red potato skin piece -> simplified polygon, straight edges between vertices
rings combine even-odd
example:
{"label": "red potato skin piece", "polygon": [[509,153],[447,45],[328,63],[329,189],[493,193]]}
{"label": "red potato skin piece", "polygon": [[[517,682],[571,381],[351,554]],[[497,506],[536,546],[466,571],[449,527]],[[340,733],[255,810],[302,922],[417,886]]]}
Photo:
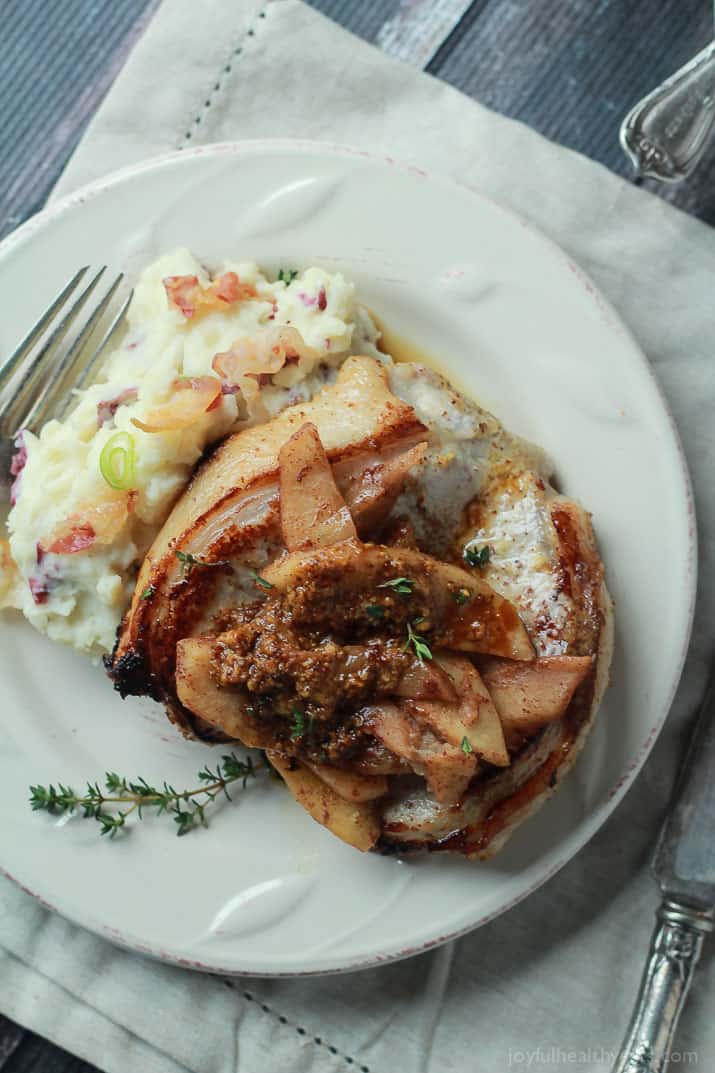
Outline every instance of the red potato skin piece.
{"label": "red potato skin piece", "polygon": [[88,549],[94,544],[96,537],[93,527],[89,524],[77,524],[71,531],[55,540],[47,546],[43,546],[42,550],[47,553],[61,555],[77,554]]}
{"label": "red potato skin piece", "polygon": [[179,310],[185,318],[190,319],[202,308],[224,308],[239,300],[257,298],[257,293],[253,285],[242,283],[234,272],[227,272],[215,278],[205,289],[195,275],[168,276],[162,281],[169,303]]}

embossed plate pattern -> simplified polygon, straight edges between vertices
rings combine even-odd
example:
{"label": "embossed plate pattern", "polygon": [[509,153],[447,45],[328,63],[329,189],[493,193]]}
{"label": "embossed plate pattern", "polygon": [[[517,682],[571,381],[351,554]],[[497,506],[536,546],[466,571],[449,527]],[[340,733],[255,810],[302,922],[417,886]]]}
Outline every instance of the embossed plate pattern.
{"label": "embossed plate pattern", "polygon": [[440,359],[443,369],[513,429],[543,445],[557,461],[561,485],[591,508],[619,614],[613,682],[585,752],[559,792],[492,863],[476,864],[438,855],[411,862],[359,855],[321,829],[271,781],[251,786],[239,803],[219,808],[208,830],[178,841],[165,821],[149,821],[114,843],[99,839],[93,823],[55,821],[29,812],[26,785],[58,779],[79,785],[109,769],[185,785],[217,751],[181,740],[154,705],[113,695],[100,668],[40,637],[14,617],[0,621],[0,866],[65,916],[115,941],[185,965],[218,971],[276,974],[344,970],[406,955],[485,922],[535,889],[585,843],[619,801],[645,758],[668,709],[680,672],[690,625],[694,587],[694,539],[688,478],[675,433],[646,361],[614,312],[557,247],[513,215],[475,193],[412,168],[345,148],[286,142],[258,142],[202,148],[149,162],[87,188],[30,221],[0,247],[0,292],[4,297],[0,351],[6,355],[79,263],[108,263],[133,275],[159,253],[184,243],[209,263],[226,255],[255,259],[269,268],[318,263],[354,279],[365,302],[395,330]]}

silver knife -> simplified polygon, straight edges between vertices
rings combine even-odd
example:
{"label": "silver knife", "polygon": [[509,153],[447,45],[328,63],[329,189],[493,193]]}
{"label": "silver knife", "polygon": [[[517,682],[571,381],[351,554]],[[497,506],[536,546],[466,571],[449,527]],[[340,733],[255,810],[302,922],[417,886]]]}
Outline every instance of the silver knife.
{"label": "silver knife", "polygon": [[669,1062],[672,1041],[706,935],[715,928],[715,673],[711,678],[670,810],[662,831],[654,859],[654,871],[663,899],[656,915],[657,919],[635,1009],[613,1073],[663,1073]]}

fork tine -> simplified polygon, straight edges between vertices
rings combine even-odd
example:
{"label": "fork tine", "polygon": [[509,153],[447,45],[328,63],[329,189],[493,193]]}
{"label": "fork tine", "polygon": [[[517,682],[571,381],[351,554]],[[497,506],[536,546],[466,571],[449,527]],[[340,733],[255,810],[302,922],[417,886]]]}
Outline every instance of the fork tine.
{"label": "fork tine", "polygon": [[[99,302],[67,352],[53,368],[47,380],[35,398],[30,411],[23,422],[24,426],[32,429],[34,425],[42,424],[57,408],[56,403],[69,386],[87,350],[87,342],[100,319],[108,307],[123,278],[122,272],[115,279],[104,296]],[[63,405],[63,411],[70,397],[69,393]]]}
{"label": "fork tine", "polygon": [[[81,390],[86,383],[99,358],[103,356],[109,344],[115,336],[121,326],[133,296],[133,289],[119,310],[93,354],[85,364],[84,368],[74,384],[75,391]],[[57,415],[63,416],[71,397],[70,396]]]}
{"label": "fork tine", "polygon": [[103,266],[75,300],[58,325],[35,355],[28,361],[23,364],[20,383],[4,415],[8,428],[17,429],[22,427],[26,408],[34,392],[36,384],[49,360],[80,312],[107,267]]}
{"label": "fork tine", "polygon": [[63,306],[87,271],[89,266],[83,266],[66,285],[47,310],[16,349],[0,370],[0,394],[6,388],[19,364],[27,355]]}

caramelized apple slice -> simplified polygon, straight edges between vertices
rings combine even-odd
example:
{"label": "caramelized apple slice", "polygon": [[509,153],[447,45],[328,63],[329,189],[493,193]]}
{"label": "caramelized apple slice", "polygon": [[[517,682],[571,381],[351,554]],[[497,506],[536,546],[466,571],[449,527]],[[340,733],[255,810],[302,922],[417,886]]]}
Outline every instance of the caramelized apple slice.
{"label": "caramelized apple slice", "polygon": [[438,801],[449,804],[457,802],[463,795],[476,769],[476,758],[451,744],[439,741],[435,736],[399,706],[385,702],[362,709],[365,727],[391,752],[405,759],[416,773],[423,775],[430,789]]}
{"label": "caramelized apple slice", "polygon": [[296,762],[269,750],[267,756],[273,766],[278,772],[295,798],[315,820],[350,845],[365,852],[374,846],[380,836],[380,823],[375,807],[367,802],[346,801],[314,773]]}
{"label": "caramelized apple slice", "polygon": [[131,417],[132,424],[146,432],[153,433],[178,430],[191,426],[220,402],[222,390],[220,381],[213,375],[193,378],[181,378],[173,381],[171,398],[165,405],[147,412],[143,418]]}
{"label": "caramelized apple slice", "polygon": [[[419,546],[414,527],[408,518],[397,518],[389,526],[382,539],[385,544],[392,547],[405,548],[413,550],[419,550]],[[359,519],[355,520],[360,528]]]}
{"label": "caramelized apple slice", "polygon": [[465,754],[463,750],[439,739],[427,733],[424,737],[417,769],[424,774],[427,785],[437,801],[446,805],[458,803],[464,795],[472,778],[476,772],[477,764],[474,756]]}
{"label": "caramelized apple slice", "polygon": [[498,659],[483,660],[482,676],[498,713],[507,736],[530,735],[548,723],[561,718],[565,713],[575,691],[591,671],[593,664],[593,657],[557,656],[541,658],[529,664],[520,664]]}
{"label": "caramelized apple slice", "polygon": [[428,444],[424,441],[412,445],[401,443],[370,456],[362,456],[355,460],[350,459],[337,463],[333,468],[334,475],[362,537],[366,538],[383,524],[395,502],[402,491],[409,471],[423,460]]}
{"label": "caramelized apple slice", "polygon": [[413,664],[405,673],[393,695],[403,698],[419,700],[441,700],[450,703],[457,703],[457,694],[449,674],[433,662],[429,662],[414,660]]}
{"label": "caramelized apple slice", "polygon": [[411,769],[407,761],[388,750],[381,741],[373,736],[363,753],[356,757],[352,765],[354,770],[363,774],[376,775],[409,774]]}
{"label": "caramelized apple slice", "polygon": [[272,743],[272,738],[261,731],[247,713],[245,700],[239,692],[218,687],[210,673],[212,638],[185,638],[178,642],[176,652],[176,689],[179,700],[187,709],[230,737],[237,739],[250,748],[264,748]]}
{"label": "caramelized apple slice", "polygon": [[314,764],[310,762],[304,761],[304,766],[310,770],[328,786],[346,801],[363,802],[374,800],[386,795],[388,791],[388,781],[384,775],[368,775],[340,769],[324,764]]}
{"label": "caramelized apple slice", "polygon": [[470,751],[495,766],[507,766],[510,761],[499,716],[490,695],[477,670],[467,658],[441,653],[435,657],[451,679],[459,697],[459,704],[449,704],[419,701],[405,702],[405,706],[415,717],[428,724],[443,740],[469,753]]}
{"label": "caramelized apple slice", "polygon": [[284,444],[279,453],[281,530],[285,547],[290,551],[302,548],[331,545],[340,541],[357,538],[352,518],[343,498],[336,485],[332,470],[314,424],[306,423]]}
{"label": "caramelized apple slice", "polygon": [[442,562],[408,548],[391,548],[349,540],[326,548],[295,552],[277,560],[262,571],[265,578],[279,593],[291,593],[295,610],[298,601],[306,597],[295,592],[298,586],[307,585],[311,591],[332,591],[333,599],[326,608],[333,617],[343,606],[349,608],[357,596],[374,598],[379,596],[381,586],[399,577],[407,577],[413,587],[404,605],[395,606],[400,613],[409,613],[410,607],[427,605],[431,624],[431,639],[436,647],[504,656],[511,659],[530,660],[535,656],[528,635],[513,605],[495,592],[484,580],[458,566]]}

